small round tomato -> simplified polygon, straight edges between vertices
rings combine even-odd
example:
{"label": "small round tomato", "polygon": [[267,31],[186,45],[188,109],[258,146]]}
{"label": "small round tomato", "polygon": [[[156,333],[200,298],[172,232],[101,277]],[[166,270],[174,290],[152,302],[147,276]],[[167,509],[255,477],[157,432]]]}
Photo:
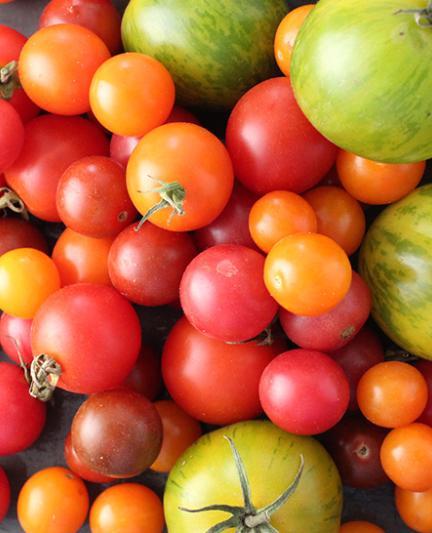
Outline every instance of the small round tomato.
{"label": "small round tomato", "polygon": [[[420,371],[424,378],[427,384],[428,388],[428,401],[424,410],[421,415],[416,421],[427,424],[432,426],[432,361],[421,360],[415,363],[416,369]],[[1,328],[1,320],[0,322],[0,330]]]}
{"label": "small round tomato", "polygon": [[89,520],[92,533],[110,533],[129,532],[162,533],[164,526],[164,517],[162,504],[158,496],[150,489],[140,484],[134,483],[125,483],[110,487],[102,492],[96,499],[91,507]]}
{"label": "small round tomato", "polygon": [[17,510],[18,519],[21,526],[27,533],[71,533],[79,530],[85,521],[89,506],[89,498],[86,486],[83,481],[69,470],[62,467],[51,467],[39,471],[28,479],[22,487],[18,497]]}
{"label": "small round tomato", "polygon": [[90,110],[89,95],[89,90],[92,77],[98,67],[110,57],[110,53],[102,40],[94,33],[86,28],[73,24],[58,24],[40,29],[31,36],[22,49],[19,60],[19,73],[20,81],[26,93],[41,108],[51,113],[62,115],[78,115]]}
{"label": "small round tomato", "polygon": [[139,356],[134,366],[129,374],[123,382],[123,386],[131,389],[147,397],[148,399],[153,401],[161,391],[162,387],[161,364],[160,357],[148,346],[142,345]]}
{"label": "small round tomato", "polygon": [[31,363],[33,359],[33,355],[31,350],[30,333],[32,321],[31,319],[25,319],[2,313],[0,320],[0,343],[3,350],[9,358],[18,364],[21,364],[21,361],[27,364]]}
{"label": "small round tomato", "polygon": [[273,246],[266,259],[264,270],[264,281],[269,292],[281,306],[292,313],[307,316],[315,316],[328,312],[342,301],[348,292],[351,285],[352,271],[348,257],[342,248],[334,241],[328,237],[313,233],[306,234],[292,234],[285,237]]}
{"label": "small round tomato", "polygon": [[104,62],[95,73],[90,86],[90,101],[92,112],[100,123],[108,130],[118,135],[131,136],[141,136],[164,123],[173,108],[175,97],[175,88],[173,79],[162,63],[152,57],[139,53],[130,52],[117,55]]}
{"label": "small round tomato", "polygon": [[113,478],[100,474],[91,470],[82,464],[72,445],[71,438],[71,433],[69,432],[65,439],[64,446],[64,454],[66,463],[69,469],[83,480],[95,483],[108,483],[114,480]]}
{"label": "small round tomato", "polygon": [[33,224],[23,219],[6,217],[7,218],[0,218],[0,255],[1,255],[10,250],[18,248],[34,248],[46,253],[48,250],[46,239],[39,229]]}
{"label": "small round tomato", "polygon": [[197,125],[201,125],[200,120],[191,112],[189,110],[178,105],[174,105],[171,112],[165,122],[165,123],[176,122],[185,122],[192,123]]}
{"label": "small round tomato", "polygon": [[339,533],[385,533],[385,530],[373,523],[365,521],[352,521],[343,523],[340,528]]}
{"label": "small round tomato", "polygon": [[426,424],[415,423],[394,429],[385,438],[381,448],[380,455],[382,465],[384,470],[393,483],[401,488],[407,490],[420,492],[432,489],[432,428]]}
{"label": "small round tomato", "polygon": [[317,231],[317,219],[314,211],[309,203],[299,195],[295,193],[287,191],[273,191],[265,195],[255,202],[250,211],[249,218],[249,229],[254,242],[266,253],[270,251],[274,244],[287,235],[294,233],[305,233]]}
{"label": "small round tomato", "polygon": [[7,514],[10,504],[10,486],[8,478],[3,468],[0,465],[0,524]]}
{"label": "small round tomato", "polygon": [[422,161],[416,163],[396,164],[383,163],[372,161],[346,151],[340,150],[337,159],[337,171],[342,185],[352,197],[367,204],[387,204],[395,202],[410,193],[419,183],[425,171],[426,163]]}
{"label": "small round tomato", "polygon": [[0,98],[0,114],[1,118],[0,125],[0,173],[10,167],[18,157],[22,149],[24,142],[24,127],[21,119],[18,113],[10,103]]}
{"label": "small round tomato", "polygon": [[432,529],[432,488],[429,490],[421,492],[416,492],[404,490],[396,486],[395,491],[395,505],[400,516],[407,526],[419,533],[431,533]]}
{"label": "small round tomato", "polygon": [[374,424],[389,428],[401,427],[415,421],[422,414],[428,399],[428,388],[425,380],[420,372],[410,364],[396,361],[390,361],[377,364],[367,370],[360,379],[357,389],[357,398],[359,407],[364,416]]}
{"label": "small round tomato", "polygon": [[36,312],[47,297],[60,288],[60,277],[57,267],[50,257],[38,250],[30,248],[17,248],[3,254],[0,258],[0,308],[7,313],[22,318],[28,319],[33,318]]}

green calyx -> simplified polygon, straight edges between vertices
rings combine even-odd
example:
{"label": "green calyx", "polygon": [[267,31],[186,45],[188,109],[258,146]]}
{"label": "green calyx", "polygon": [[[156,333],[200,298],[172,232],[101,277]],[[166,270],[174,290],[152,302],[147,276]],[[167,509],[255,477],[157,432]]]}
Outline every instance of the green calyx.
{"label": "green calyx", "polygon": [[17,61],[11,61],[4,66],[0,68],[0,98],[7,100],[11,99],[13,95],[15,90],[20,87],[20,84],[18,76],[18,65]]}
{"label": "green calyx", "polygon": [[229,437],[225,436],[231,447],[240,481],[244,505],[242,506],[233,506],[221,504],[216,504],[197,509],[189,509],[180,507],[180,510],[191,513],[197,513],[209,511],[220,511],[232,514],[229,518],[219,523],[208,529],[206,533],[221,533],[231,528],[235,528],[236,533],[278,533],[278,530],[273,527],[270,523],[272,514],[282,507],[289,498],[296,490],[303,472],[304,466],[304,457],[300,454],[300,464],[294,479],[284,492],[274,501],[262,508],[256,509],[252,502],[251,497],[250,486],[244,464],[233,440]]}
{"label": "green calyx", "polygon": [[397,15],[400,14],[412,14],[418,26],[425,28],[432,28],[432,0],[431,0],[426,8],[408,9],[400,9],[394,13]]}

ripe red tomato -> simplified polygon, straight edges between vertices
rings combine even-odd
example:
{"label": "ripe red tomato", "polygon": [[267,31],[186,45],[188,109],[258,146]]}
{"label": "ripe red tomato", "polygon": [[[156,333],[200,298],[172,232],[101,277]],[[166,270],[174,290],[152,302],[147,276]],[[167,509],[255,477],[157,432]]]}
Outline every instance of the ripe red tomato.
{"label": "ripe red tomato", "polygon": [[[426,406],[421,415],[416,421],[432,426],[432,361],[421,360],[415,363],[415,367],[420,371],[424,378],[427,384],[428,390],[428,400]],[[1,328],[1,321],[0,326]]]}
{"label": "ripe red tomato", "polygon": [[7,514],[10,504],[10,486],[8,478],[3,468],[0,465],[0,524]]}
{"label": "ripe red tomato", "polygon": [[91,470],[82,464],[72,445],[71,438],[71,433],[69,432],[65,439],[64,446],[64,454],[66,463],[68,467],[71,471],[82,479],[94,483],[108,483],[114,480],[112,478],[98,473]]}
{"label": "ripe red tomato", "polygon": [[22,149],[24,142],[24,127],[21,119],[18,113],[10,103],[0,98],[0,114],[1,118],[0,125],[0,172],[4,172],[8,168],[16,161]]}
{"label": "ripe red tomato", "polygon": [[4,217],[6,218],[0,218],[0,255],[10,250],[18,248],[34,248],[46,253],[48,249],[45,237],[37,227],[30,222],[20,218]]}
{"label": "ripe red tomato", "polygon": [[31,349],[30,334],[32,319],[25,319],[2,313],[0,320],[0,343],[3,350],[10,359],[19,365],[22,361],[26,364],[31,363],[33,356]]}
{"label": "ripe red tomato", "polygon": [[159,356],[148,346],[142,345],[139,356],[134,366],[129,374],[123,382],[123,386],[131,389],[147,397],[148,399],[153,401],[158,395],[162,388],[161,362]]}
{"label": "ripe red tomato", "polygon": [[416,492],[404,490],[396,486],[395,491],[395,502],[398,513],[407,526],[419,533],[430,533],[432,530],[432,489],[421,492]]}

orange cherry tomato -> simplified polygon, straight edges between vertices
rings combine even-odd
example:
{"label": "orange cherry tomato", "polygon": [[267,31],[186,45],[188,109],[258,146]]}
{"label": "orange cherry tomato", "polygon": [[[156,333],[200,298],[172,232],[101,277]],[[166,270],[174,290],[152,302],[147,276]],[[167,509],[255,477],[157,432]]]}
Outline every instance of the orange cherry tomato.
{"label": "orange cherry tomato", "polygon": [[341,247],[334,241],[328,237],[314,233],[300,233],[287,236],[274,245],[266,258],[264,272],[264,280],[267,288],[276,301],[283,307],[294,314],[309,316],[315,316],[325,313],[340,303],[350,288],[352,271],[348,257]]}
{"label": "orange cherry tomato", "polygon": [[432,533],[432,488],[429,490],[421,492],[416,492],[404,490],[396,486],[395,493],[395,503],[399,514],[407,526],[420,533]]}
{"label": "orange cherry tomato", "polygon": [[426,166],[424,161],[415,163],[397,164],[382,163],[369,160],[348,152],[340,150],[336,163],[339,177],[342,185],[351,196],[364,203],[377,205],[395,202],[414,190],[423,176]]}
{"label": "orange cherry tomato", "polygon": [[394,429],[386,436],[381,447],[380,456],[382,465],[384,470],[390,479],[398,486],[403,489],[413,491],[420,492],[432,489],[432,427],[424,424],[415,423],[409,425]]}
{"label": "orange cherry tomato", "polygon": [[89,506],[89,499],[87,489],[83,481],[68,469],[61,467],[50,467],[36,473],[25,482],[19,494],[17,506],[17,512],[19,523],[26,533],[72,533],[78,531],[85,522]]}
{"label": "orange cherry tomato", "polygon": [[90,527],[92,533],[143,533],[162,533],[164,526],[164,519],[162,503],[157,495],[147,487],[136,483],[125,483],[112,486],[102,492],[95,500],[90,511]]}
{"label": "orange cherry tomato", "polygon": [[303,196],[314,210],[317,218],[317,232],[326,235],[336,241],[345,251],[349,255],[355,252],[360,245],[364,236],[366,225],[365,216],[362,208],[358,202],[344,190],[339,187],[333,186],[320,186],[305,193]]}
{"label": "orange cherry tomato", "polygon": [[278,27],[275,35],[274,48],[275,59],[281,71],[288,77],[290,73],[290,67],[294,44],[298,33],[306,18],[310,12],[315,6],[314,4],[306,4],[295,9],[290,12],[283,18]]}
{"label": "orange cherry tomato", "polygon": [[202,434],[200,423],[187,414],[171,400],[162,400],[154,403],[155,406],[161,418],[163,427],[163,439],[161,451],[155,461],[150,468],[157,472],[168,473],[185,450],[197,440]]}
{"label": "orange cherry tomato", "polygon": [[317,220],[313,209],[301,196],[293,192],[285,191],[275,191],[266,194],[255,202],[250,211],[249,218],[249,230],[254,241],[264,252],[269,252],[273,245],[282,238],[293,233],[317,232]]}
{"label": "orange cherry tomato", "polygon": [[428,386],[422,374],[413,366],[404,362],[390,361],[376,364],[365,372],[358,383],[357,392],[358,405],[364,416],[374,424],[388,428],[394,428],[404,426],[413,422],[422,414],[428,399]]}
{"label": "orange cherry tomato", "polygon": [[351,521],[343,524],[341,526],[339,533],[385,533],[384,529],[370,522],[364,521]]}

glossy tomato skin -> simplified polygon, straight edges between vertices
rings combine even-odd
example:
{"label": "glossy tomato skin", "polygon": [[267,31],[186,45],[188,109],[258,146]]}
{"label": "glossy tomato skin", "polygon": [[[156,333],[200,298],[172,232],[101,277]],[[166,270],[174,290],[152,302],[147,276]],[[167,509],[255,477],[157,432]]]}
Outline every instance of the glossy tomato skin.
{"label": "glossy tomato skin", "polygon": [[348,406],[349,400],[349,386],[348,381],[341,367],[328,356],[322,352],[300,349],[294,349],[283,353],[271,361],[262,374],[259,386],[259,394],[262,407],[267,416],[277,425],[286,431],[301,435],[311,435],[321,433],[333,427],[343,416]]}
{"label": "glossy tomato skin", "polygon": [[121,164],[122,166],[126,167],[130,156],[142,137],[140,136],[125,136],[113,134],[110,141],[110,157],[114,160]]}
{"label": "glossy tomato skin", "polygon": [[16,365],[4,362],[0,362],[0,425],[2,429],[0,436],[0,455],[8,455],[17,453],[31,446],[39,437],[44,427],[46,416],[46,405],[30,396],[28,392],[28,384],[25,380],[23,370]]}
{"label": "glossy tomato skin", "polygon": [[404,490],[396,486],[395,491],[395,502],[398,513],[407,526],[419,533],[430,533],[432,530],[432,489],[421,492],[415,492]]}
{"label": "glossy tomato skin", "polygon": [[[278,306],[265,287],[262,276],[264,265],[264,257],[256,251],[244,246],[227,244],[212,247],[200,253],[187,267],[182,278],[180,288],[180,299],[183,310],[187,318],[198,330],[207,335],[223,341],[242,341],[254,338],[269,325],[277,312]],[[215,311],[219,315],[215,321]]]}
{"label": "glossy tomato skin", "polygon": [[162,376],[167,389],[174,401],[187,413],[195,419],[212,424],[223,425],[256,417],[262,412],[258,394],[258,385],[260,377],[265,367],[281,350],[278,345],[260,346],[255,342],[236,344],[228,344],[208,337],[200,333],[183,317],[176,324],[171,331],[164,346],[162,358]]}
{"label": "glossy tomato skin", "polygon": [[148,399],[153,401],[161,391],[162,387],[161,364],[160,358],[149,346],[141,345],[139,356],[134,366],[129,374],[123,382],[123,386],[131,389],[147,397]]}
{"label": "glossy tomato skin", "polygon": [[[428,389],[428,401],[424,410],[421,415],[416,421],[432,426],[432,362],[421,360],[416,362],[415,366],[421,373],[426,381]],[[0,322],[0,328],[1,326],[1,320]]]}
{"label": "glossy tomato skin", "polygon": [[6,515],[8,511],[10,503],[10,486],[8,478],[4,470],[0,465],[0,523],[2,522]]}
{"label": "glossy tomato skin", "polygon": [[169,231],[157,227],[147,221],[138,229],[137,224],[133,224],[124,229],[115,239],[111,248],[109,256],[109,273],[111,281],[117,290],[131,301],[139,305],[158,306],[172,303],[178,299],[180,282],[184,271],[196,254],[196,249],[190,235],[186,233]]}
{"label": "glossy tomato skin", "polygon": [[33,224],[21,218],[16,218],[6,217],[0,219],[0,255],[10,250],[17,248],[34,248],[46,253],[48,250],[46,239],[39,229]]}
{"label": "glossy tomato skin", "polygon": [[[40,219],[52,222],[60,222],[60,218],[56,206],[56,193],[59,180],[62,174],[71,163],[83,157],[90,155],[103,155],[108,154],[109,148],[108,140],[97,126],[88,120],[78,117],[66,117],[51,115],[43,115],[28,122],[25,127],[25,139],[23,149],[16,162],[6,171],[5,176],[7,183],[21,198],[30,212]],[[46,155],[47,146],[50,146],[50,158]]]}
{"label": "glossy tomato skin", "polygon": [[131,370],[137,359],[141,342],[141,329],[137,314],[129,302],[114,289],[103,285],[87,283],[78,283],[60,289],[44,302],[33,320],[31,335],[32,350],[34,354],[46,353],[61,365],[62,371],[58,386],[72,392],[89,394],[115,387],[121,384]]}
{"label": "glossy tomato skin", "polygon": [[69,469],[83,480],[95,483],[108,483],[114,480],[113,478],[100,474],[91,470],[84,465],[82,463],[76,453],[72,445],[71,438],[71,433],[69,432],[65,439],[64,446],[64,454],[66,463]]}
{"label": "glossy tomato skin", "polygon": [[280,77],[270,79],[260,83],[244,94],[237,103],[232,112],[228,121],[226,133],[226,143],[233,162],[235,174],[245,187],[258,194],[262,194],[276,190],[287,190],[300,193],[312,187],[319,182],[335,163],[337,148],[319,134],[307,120],[296,103],[289,78]]}
{"label": "glossy tomato skin", "polygon": [[155,407],[148,399],[132,390],[124,389],[116,389],[110,391],[100,392],[89,397],[80,407],[74,417],[71,429],[71,442],[78,458],[84,466],[98,473],[114,477],[132,477],[138,475],[151,465],[156,458],[160,450],[162,442],[162,425],[160,417]]}
{"label": "glossy tomato skin", "polygon": [[15,317],[6,313],[2,313],[0,320],[0,343],[1,347],[8,357],[16,363],[21,364],[20,357],[22,361],[27,364],[31,363],[33,359],[31,348],[30,336],[32,320]]}
{"label": "glossy tomato skin", "polygon": [[386,533],[383,529],[375,524],[365,521],[352,521],[343,523],[338,533]]}
{"label": "glossy tomato skin", "polygon": [[2,118],[0,125],[0,172],[4,171],[14,163],[18,157],[22,149],[24,142],[24,127],[21,119],[18,113],[10,103],[0,98],[0,114]]}

